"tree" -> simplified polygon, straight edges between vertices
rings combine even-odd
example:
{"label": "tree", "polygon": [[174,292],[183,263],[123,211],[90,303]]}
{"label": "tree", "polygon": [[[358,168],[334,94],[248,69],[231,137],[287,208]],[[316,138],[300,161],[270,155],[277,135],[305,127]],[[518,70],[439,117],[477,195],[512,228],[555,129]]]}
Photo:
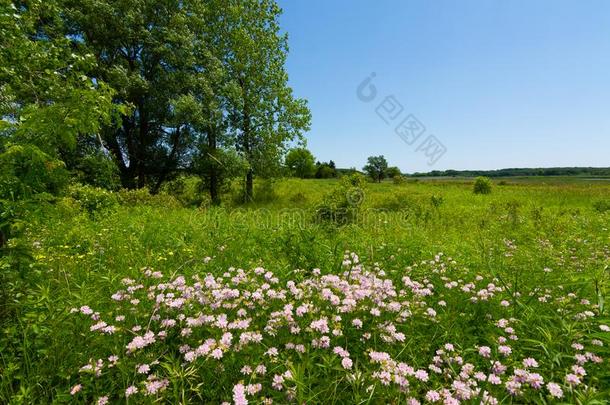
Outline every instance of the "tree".
{"label": "tree", "polygon": [[177,169],[188,166],[198,127],[202,122],[194,119],[195,115],[204,120],[202,100],[192,95],[207,85],[207,57],[204,16],[205,6],[201,1],[161,1],[67,0],[66,13],[73,37],[82,38],[83,46],[92,53],[97,61],[96,77],[108,83],[118,91],[113,101],[133,106],[129,113],[123,115],[120,128],[106,127],[102,135],[106,147],[113,155],[119,167],[123,184],[127,187],[142,187],[149,184],[154,190]]}
{"label": "tree", "polygon": [[387,161],[382,154],[379,156],[372,156],[368,158],[367,163],[362,169],[374,180],[378,182],[385,178],[388,167]]}
{"label": "tree", "polygon": [[232,0],[225,7],[233,26],[228,34],[231,42],[231,52],[226,59],[227,69],[231,78],[239,85],[239,99],[236,104],[232,105],[231,116],[232,125],[235,129],[235,144],[239,152],[249,164],[245,176],[244,201],[250,201],[253,196],[253,175],[269,176],[277,172],[289,141],[302,138],[303,132],[309,129],[311,115],[305,100],[295,98],[287,83],[288,79],[285,66],[288,47],[286,35],[281,34],[278,20],[282,9],[272,0]]}
{"label": "tree", "polygon": [[293,148],[287,154],[285,160],[285,164],[293,176],[304,178],[312,177],[315,173],[316,169],[314,163],[315,159],[311,152],[305,148]]}
{"label": "tree", "polygon": [[316,170],[315,177],[324,179],[327,178],[332,178],[337,177],[337,171],[334,163],[331,159],[328,163],[324,162],[325,163],[316,162]]}
{"label": "tree", "polygon": [[26,2],[1,0],[0,5],[0,250],[11,235],[13,224],[21,214],[38,203],[31,198],[40,193],[58,193],[67,184],[68,174],[64,163],[59,157],[74,150],[79,139],[86,135],[95,136],[103,125],[110,125],[125,108],[112,102],[114,91],[101,80],[95,80],[91,73],[95,67],[95,59],[81,49],[77,40],[66,35],[61,2],[56,0],[31,0]]}
{"label": "tree", "polygon": [[391,179],[402,175],[402,174],[399,168],[395,166],[391,166],[393,167],[388,167],[385,172],[385,175],[386,177]]}

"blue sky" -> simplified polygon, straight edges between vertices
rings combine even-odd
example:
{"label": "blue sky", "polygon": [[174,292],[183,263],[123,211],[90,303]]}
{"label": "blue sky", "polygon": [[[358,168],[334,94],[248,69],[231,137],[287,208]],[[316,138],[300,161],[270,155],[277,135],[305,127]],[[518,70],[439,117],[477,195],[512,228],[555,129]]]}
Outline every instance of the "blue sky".
{"label": "blue sky", "polygon": [[[571,1],[393,0],[278,0],[283,10],[282,27],[289,35],[290,52],[287,65],[291,85],[297,96],[308,99],[313,118],[311,130],[307,133],[308,147],[320,161],[333,159],[339,167],[362,167],[369,155],[383,154],[393,164],[407,172],[451,169],[488,169],[513,167],[588,166],[610,166],[610,2],[601,0]],[[410,146],[393,131],[397,124],[410,113],[425,126],[425,132]],[[372,83],[377,90],[376,99],[365,103],[356,96],[357,86],[372,72],[376,74]],[[375,111],[386,96],[393,96],[403,109],[396,107],[386,118],[387,124]],[[447,149],[441,157],[440,148],[430,157],[417,148],[432,135]]]}

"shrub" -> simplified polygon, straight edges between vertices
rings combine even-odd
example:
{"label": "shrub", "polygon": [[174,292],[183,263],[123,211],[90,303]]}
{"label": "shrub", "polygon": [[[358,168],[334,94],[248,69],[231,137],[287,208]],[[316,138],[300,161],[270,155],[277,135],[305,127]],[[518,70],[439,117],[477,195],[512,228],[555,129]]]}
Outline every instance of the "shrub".
{"label": "shrub", "polygon": [[595,210],[601,213],[608,211],[610,211],[610,200],[598,200],[593,203],[593,206]]}
{"label": "shrub", "polygon": [[175,198],[185,207],[191,207],[208,206],[210,202],[209,195],[204,190],[204,186],[203,182],[199,177],[193,176],[180,176],[164,184],[161,189],[162,192]]}
{"label": "shrub", "polygon": [[357,217],[365,197],[366,178],[362,175],[356,173],[342,177],[340,183],[331,192],[324,196],[323,201],[316,208],[316,218],[319,220],[332,222],[336,225],[343,225],[354,221]]}
{"label": "shrub", "polygon": [[31,145],[14,145],[8,147],[4,152],[0,153],[0,198],[12,199],[12,200],[29,198],[38,193],[47,193],[56,194],[62,191],[68,183],[68,172],[65,168],[65,164],[45,153],[35,146]]}
{"label": "shrub", "polygon": [[492,190],[492,183],[490,179],[486,177],[481,176],[476,178],[474,183],[473,192],[476,194],[490,194]]}
{"label": "shrub", "polygon": [[444,202],[444,198],[441,196],[437,195],[433,195],[430,197],[430,201],[433,206],[438,209],[443,203]]}
{"label": "shrub", "polygon": [[78,164],[77,170],[75,172],[77,180],[82,183],[110,190],[119,190],[121,183],[118,168],[113,160],[109,157],[101,153],[94,153],[83,157]]}
{"label": "shrub", "polygon": [[70,197],[79,202],[80,206],[90,214],[94,214],[97,212],[109,210],[115,207],[119,201],[117,197],[114,193],[104,189],[87,185],[81,185],[77,184],[69,187],[68,193]]}
{"label": "shrub", "polygon": [[405,183],[405,178],[400,174],[398,174],[392,177],[392,179],[394,184],[396,185],[400,185]]}
{"label": "shrub", "polygon": [[180,202],[172,196],[165,193],[151,194],[147,188],[142,188],[132,190],[122,189],[117,192],[119,202],[123,205],[130,206],[144,205],[165,207],[166,208],[177,208],[181,207]]}

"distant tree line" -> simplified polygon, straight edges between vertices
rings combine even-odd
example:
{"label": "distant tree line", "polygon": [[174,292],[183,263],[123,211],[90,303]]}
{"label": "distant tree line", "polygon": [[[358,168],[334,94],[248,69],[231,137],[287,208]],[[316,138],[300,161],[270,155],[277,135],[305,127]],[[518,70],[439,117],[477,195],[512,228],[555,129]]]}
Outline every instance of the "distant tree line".
{"label": "distant tree line", "polygon": [[425,173],[421,173],[417,172],[412,174],[413,177],[476,177],[480,176],[491,177],[531,176],[586,176],[603,177],[610,176],[610,167],[604,168],[582,167],[555,167],[553,168],[510,168],[494,170],[449,170],[439,171],[437,170]]}

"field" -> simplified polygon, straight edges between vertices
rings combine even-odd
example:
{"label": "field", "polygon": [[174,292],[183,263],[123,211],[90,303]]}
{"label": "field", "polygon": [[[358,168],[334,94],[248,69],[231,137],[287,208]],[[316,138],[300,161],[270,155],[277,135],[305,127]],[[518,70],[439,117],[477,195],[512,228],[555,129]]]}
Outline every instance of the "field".
{"label": "field", "polygon": [[1,258],[3,306],[0,311],[3,332],[0,338],[0,403],[309,403],[540,403],[608,403],[610,398],[610,318],[605,302],[610,296],[610,182],[521,180],[494,186],[491,195],[473,194],[471,181],[408,181],[402,184],[286,179],[272,185],[259,184],[257,202],[247,205],[228,204],[219,208],[185,208],[169,196],[72,195],[41,204],[22,224],[22,235],[10,241],[10,253]]}

